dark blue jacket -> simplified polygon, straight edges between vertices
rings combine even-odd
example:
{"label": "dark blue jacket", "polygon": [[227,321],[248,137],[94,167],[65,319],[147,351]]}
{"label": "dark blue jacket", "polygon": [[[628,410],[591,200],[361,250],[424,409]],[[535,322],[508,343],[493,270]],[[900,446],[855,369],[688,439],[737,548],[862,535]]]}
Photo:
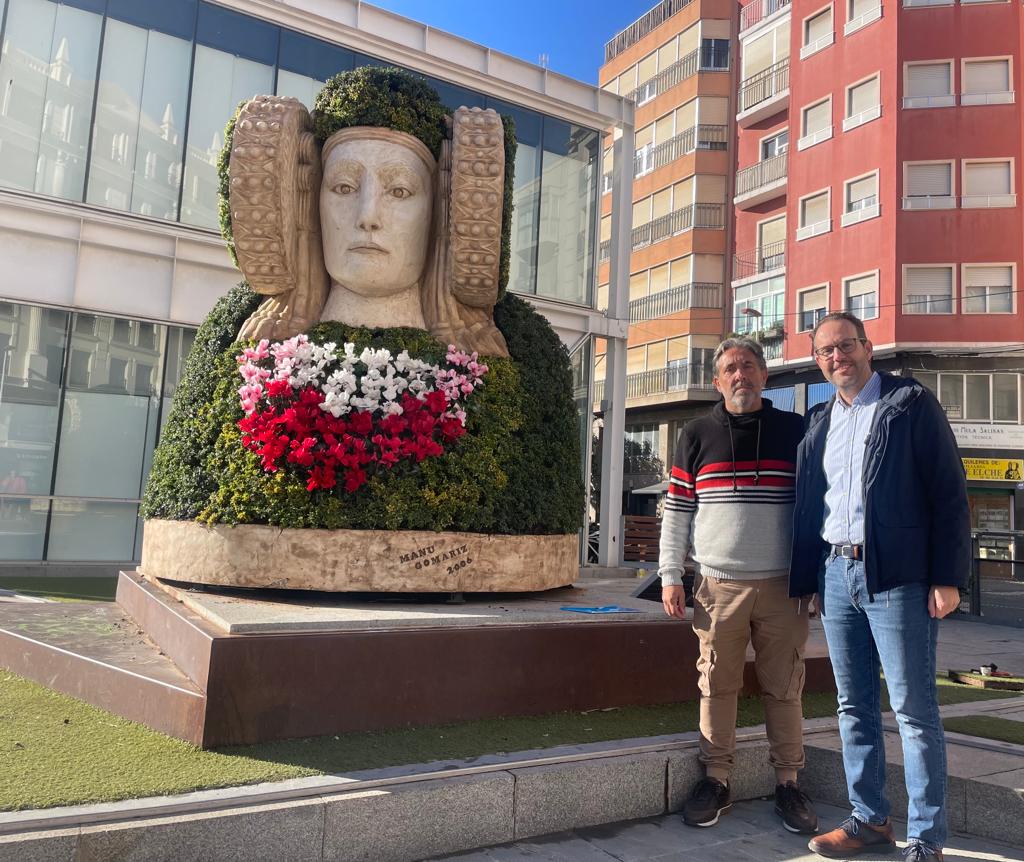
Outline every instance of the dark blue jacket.
{"label": "dark blue jacket", "polygon": [[[970,565],[970,522],[964,469],[952,431],[937,398],[917,381],[882,373],[880,398],[866,443],[868,449],[864,461],[865,541],[864,556],[868,591],[872,595],[902,584],[922,582],[932,585],[966,586]],[[806,434],[798,449],[797,488],[789,595],[802,596],[818,591],[818,577],[829,548],[821,537],[826,487],[823,458],[834,398],[808,412]]]}

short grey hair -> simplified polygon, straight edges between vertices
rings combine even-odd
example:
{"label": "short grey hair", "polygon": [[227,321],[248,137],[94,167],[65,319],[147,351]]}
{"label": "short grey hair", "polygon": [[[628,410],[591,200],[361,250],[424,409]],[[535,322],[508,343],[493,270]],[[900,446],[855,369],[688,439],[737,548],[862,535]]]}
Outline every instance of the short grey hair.
{"label": "short grey hair", "polygon": [[725,338],[716,349],[713,356],[713,366],[716,377],[718,373],[719,361],[724,353],[732,349],[742,349],[751,353],[761,369],[767,370],[763,350],[759,342],[744,336]]}

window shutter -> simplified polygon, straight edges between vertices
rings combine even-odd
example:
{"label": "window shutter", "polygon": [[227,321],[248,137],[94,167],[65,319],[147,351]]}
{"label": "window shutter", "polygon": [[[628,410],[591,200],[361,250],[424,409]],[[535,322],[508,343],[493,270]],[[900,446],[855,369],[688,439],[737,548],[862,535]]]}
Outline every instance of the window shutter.
{"label": "window shutter", "polygon": [[611,216],[604,216],[601,218],[600,229],[600,240],[602,243],[610,241],[611,237]]}
{"label": "window shutter", "polygon": [[879,0],[853,0],[850,9],[850,20],[855,19],[877,8],[880,4]]}
{"label": "window shutter", "polygon": [[683,207],[688,206],[694,202],[693,192],[694,180],[693,176],[676,183],[673,187],[673,209],[677,210]]}
{"label": "window shutter", "polygon": [[658,56],[657,52],[653,52],[639,62],[637,75],[638,79],[638,84],[643,84],[657,73],[657,62]]}
{"label": "window shutter", "polygon": [[696,116],[697,100],[692,100],[675,110],[675,127],[678,133],[682,132],[694,126],[696,122]]}
{"label": "window shutter", "polygon": [[823,286],[814,290],[806,291],[800,295],[800,311],[803,312],[818,309],[823,309],[827,308],[827,287]]}
{"label": "window shutter", "polygon": [[1012,269],[1008,266],[968,266],[965,271],[965,285],[971,287],[1012,287]]}
{"label": "window shutter", "polygon": [[672,137],[674,133],[673,126],[674,121],[673,114],[669,114],[656,121],[655,126],[654,140],[656,144],[664,143]]}
{"label": "window shutter", "polygon": [[810,44],[832,32],[832,12],[830,8],[807,20],[806,23],[806,33],[805,44]]}
{"label": "window shutter", "polygon": [[664,290],[669,287],[669,264],[667,263],[650,270],[650,293],[656,293]]}
{"label": "window shutter", "polygon": [[654,124],[652,123],[642,128],[636,132],[634,141],[635,149],[639,151],[653,142],[654,130]]}
{"label": "window shutter", "polygon": [[637,67],[633,66],[623,72],[619,77],[619,95],[626,96],[631,93],[637,87]]}
{"label": "window shutter", "polygon": [[725,200],[726,188],[726,177],[722,175],[708,174],[700,174],[697,184],[697,197],[696,199],[698,203],[723,203]]}
{"label": "window shutter", "polygon": [[920,97],[949,95],[952,91],[951,84],[951,66],[947,62],[938,64],[915,64],[907,67],[907,91],[904,95],[909,98]]}
{"label": "window shutter", "polygon": [[691,275],[692,265],[692,255],[673,260],[671,263],[670,285],[673,287],[686,284],[692,281]]}
{"label": "window shutter", "polygon": [[811,198],[805,199],[802,203],[801,207],[802,213],[802,222],[801,226],[806,227],[829,219],[829,196],[826,192]]}
{"label": "window shutter", "polygon": [[872,176],[863,178],[850,183],[847,191],[850,208],[853,209],[853,205],[860,201],[873,197],[877,197],[877,176]]}
{"label": "window shutter", "polygon": [[662,216],[668,215],[671,211],[671,189],[667,188],[656,193],[653,197],[653,209],[652,218],[656,219]]}
{"label": "window shutter", "polygon": [[627,349],[627,374],[639,373],[645,370],[646,366],[646,345]]}
{"label": "window shutter", "polygon": [[872,275],[863,276],[848,280],[846,283],[847,287],[847,297],[854,297],[874,293],[877,289],[877,274],[870,274]]}
{"label": "window shutter", "polygon": [[677,61],[678,41],[675,37],[658,50],[658,66],[660,72],[664,70]]}
{"label": "window shutter", "polygon": [[630,276],[630,299],[632,300],[647,296],[649,292],[648,281],[648,271],[645,270]]}
{"label": "window shutter", "polygon": [[679,58],[684,58],[698,48],[699,42],[699,28],[698,24],[694,24],[679,35],[679,43],[678,54]]}
{"label": "window shutter", "polygon": [[603,174],[610,175],[613,169],[613,148],[609,148],[604,150],[602,166],[602,170]]}
{"label": "window shutter", "polygon": [[743,65],[742,76],[744,80],[748,79],[770,67],[774,63],[775,45],[775,36],[773,32],[769,32],[744,44],[741,51]]}
{"label": "window shutter", "polygon": [[947,164],[927,164],[923,165],[907,165],[907,183],[906,196],[910,197],[931,196],[948,196],[952,194],[951,187],[951,166]]}
{"label": "window shutter", "polygon": [[648,223],[651,219],[651,205],[652,199],[648,197],[640,201],[633,204],[633,227],[635,228]]}
{"label": "window shutter", "polygon": [[775,243],[784,241],[786,236],[786,218],[782,218],[763,223],[760,227],[760,247],[764,248]]}
{"label": "window shutter", "polygon": [[852,88],[849,92],[849,99],[848,116],[854,116],[879,104],[879,78],[875,77]]}
{"label": "window shutter", "polygon": [[998,60],[994,61],[976,61],[964,63],[963,93],[968,95],[973,94],[1001,93],[1010,91],[1009,74],[1009,60]]}
{"label": "window shutter", "polygon": [[928,295],[933,296],[952,296],[953,270],[949,267],[916,267],[906,270],[906,293],[910,296]]}
{"label": "window shutter", "polygon": [[1003,195],[1011,193],[1010,182],[1010,162],[987,162],[985,163],[968,163],[965,169],[964,194],[969,196],[976,195]]}
{"label": "window shutter", "polygon": [[809,108],[805,111],[805,121],[804,136],[809,135],[827,128],[831,125],[831,101],[830,99]]}
{"label": "window shutter", "polygon": [[700,100],[700,124],[726,125],[729,123],[728,116],[728,99],[719,97],[702,96]]}

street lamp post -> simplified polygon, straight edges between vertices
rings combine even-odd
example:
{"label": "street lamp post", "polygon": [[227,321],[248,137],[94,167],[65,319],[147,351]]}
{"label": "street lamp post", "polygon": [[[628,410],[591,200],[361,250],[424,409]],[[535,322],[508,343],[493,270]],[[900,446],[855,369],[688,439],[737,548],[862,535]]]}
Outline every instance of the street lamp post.
{"label": "street lamp post", "polygon": [[761,311],[749,306],[740,309],[740,313],[744,315],[748,318],[754,318],[758,328],[754,330],[754,337],[756,342],[760,343],[760,337],[761,333],[760,321],[763,315]]}

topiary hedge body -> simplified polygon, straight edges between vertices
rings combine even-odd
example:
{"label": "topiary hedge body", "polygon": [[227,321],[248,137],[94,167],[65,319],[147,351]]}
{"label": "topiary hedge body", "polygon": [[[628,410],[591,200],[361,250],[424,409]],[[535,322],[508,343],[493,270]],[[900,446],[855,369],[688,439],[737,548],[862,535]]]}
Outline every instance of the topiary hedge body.
{"label": "topiary hedge body", "polygon": [[[567,351],[545,320],[520,298],[508,294],[495,308],[495,319],[508,344],[511,359],[489,358],[484,386],[471,398],[466,434],[442,456],[377,472],[354,494],[339,488],[307,492],[304,479],[286,469],[266,474],[255,454],[242,448],[238,420],[243,416],[236,393],[241,381],[237,371],[235,333],[261,299],[247,287],[239,286],[220,301],[200,328],[157,451],[142,507],[143,517],[231,524],[256,523],[309,528],[461,531],[504,534],[557,534],[577,532],[581,524],[583,500],[577,418]],[[339,323],[320,323],[308,333],[313,341],[387,348],[395,354],[404,348],[418,358],[434,362],[444,359],[445,347],[423,330],[352,327]]]}

